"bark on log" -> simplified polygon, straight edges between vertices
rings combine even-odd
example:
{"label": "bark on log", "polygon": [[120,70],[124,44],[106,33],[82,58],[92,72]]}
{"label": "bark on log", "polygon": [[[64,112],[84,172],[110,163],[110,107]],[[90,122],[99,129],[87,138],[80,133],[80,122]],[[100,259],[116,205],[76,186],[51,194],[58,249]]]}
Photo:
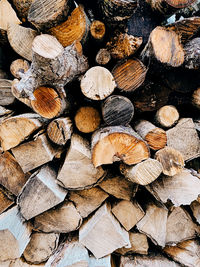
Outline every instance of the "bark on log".
{"label": "bark on log", "polygon": [[191,69],[199,69],[200,65],[200,38],[195,38],[186,43],[186,45],[184,47],[185,56],[185,60],[184,64],[186,68]]}
{"label": "bark on log", "polygon": [[15,98],[12,93],[11,91],[12,81],[10,80],[4,79],[0,79],[0,105],[2,106],[6,106],[14,103],[15,99]]}
{"label": "bark on log", "polygon": [[156,123],[157,123],[163,127],[169,128],[171,127],[178,121],[179,117],[179,113],[175,106],[170,105],[166,105],[162,107],[156,112],[155,119]]}
{"label": "bark on log", "polygon": [[8,190],[7,190],[2,186],[0,186],[0,214],[7,210],[9,207],[15,203],[14,201],[14,197],[12,196]]}
{"label": "bark on log", "polygon": [[29,62],[25,60],[21,59],[17,59],[15,60],[14,60],[10,66],[10,70],[13,76],[16,78],[20,79],[23,73],[24,74],[30,67]]}

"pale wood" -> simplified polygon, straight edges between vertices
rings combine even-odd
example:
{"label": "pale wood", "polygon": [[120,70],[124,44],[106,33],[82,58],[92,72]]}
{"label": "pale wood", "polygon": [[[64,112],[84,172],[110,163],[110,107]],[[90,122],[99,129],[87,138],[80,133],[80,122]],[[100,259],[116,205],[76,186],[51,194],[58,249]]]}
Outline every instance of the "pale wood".
{"label": "pale wood", "polygon": [[170,105],[166,105],[162,107],[156,112],[155,119],[158,124],[164,127],[169,128],[173,126],[178,120],[179,119],[179,115],[178,111],[175,106]]}
{"label": "pale wood", "polygon": [[103,41],[106,31],[106,29],[105,25],[102,21],[96,20],[92,21],[92,22],[90,26],[90,32],[91,36],[95,39],[93,40],[99,41]]}
{"label": "pale wood", "polygon": [[0,106],[0,119],[2,122],[2,118],[10,117],[14,112],[11,110],[4,108],[6,107]]}
{"label": "pale wood", "polygon": [[190,207],[192,211],[193,215],[198,223],[199,225],[200,223],[200,203],[199,202],[195,200],[195,201],[192,202],[190,206]]}
{"label": "pale wood", "polygon": [[24,257],[26,261],[34,264],[38,264],[43,262],[47,260],[56,250],[58,246],[59,236],[59,234],[51,233],[48,234],[44,233],[32,233],[30,240],[23,254]]}
{"label": "pale wood", "polygon": [[7,190],[2,186],[0,186],[0,214],[7,210],[9,207],[15,203],[14,201],[14,197],[12,196],[8,190]]}
{"label": "pale wood", "polygon": [[18,18],[15,11],[14,10],[11,5],[7,0],[1,0],[0,3],[0,31],[3,30],[7,31],[8,23],[21,24],[21,22]]}
{"label": "pale wood", "polygon": [[108,194],[98,187],[94,187],[94,188],[83,190],[75,191],[71,191],[68,198],[74,203],[77,210],[83,218],[87,217],[87,216],[99,207],[109,196]]}
{"label": "pale wood", "polygon": [[192,104],[199,109],[200,109],[200,88],[199,88],[193,92],[192,99]]}
{"label": "pale wood", "polygon": [[157,199],[163,201],[161,202],[166,203],[168,199],[172,201],[172,203],[176,206],[185,205],[189,205],[192,201],[196,200],[198,196],[200,193],[200,180],[196,177],[191,174],[190,171],[185,169],[181,172],[173,176],[162,176],[157,180],[151,184],[146,187]]}
{"label": "pale wood", "polygon": [[89,266],[87,267],[116,267],[113,262],[112,260],[112,256],[110,255],[104,257],[103,258],[97,259],[93,256],[90,256],[89,261]]}
{"label": "pale wood", "polygon": [[81,215],[78,210],[72,202],[66,200],[58,206],[56,206],[56,209],[51,209],[39,215],[34,218],[34,229],[44,232],[67,233],[74,231],[78,229],[82,223],[82,219]]}
{"label": "pale wood", "polygon": [[53,169],[46,165],[34,173],[32,175],[27,182],[23,188],[17,200],[21,215],[27,220],[32,218],[62,202],[67,194],[67,191],[58,186],[56,182],[56,173]]}
{"label": "pale wood", "polygon": [[95,59],[96,63],[99,65],[105,65],[109,63],[111,59],[111,55],[110,53],[107,49],[103,48],[101,48],[97,53]]}
{"label": "pale wood", "polygon": [[64,163],[60,170],[57,178],[60,185],[66,188],[71,189],[75,189],[77,190],[89,188],[94,186],[98,183],[103,179],[105,175],[105,171],[101,167],[95,168],[92,163],[91,157],[91,153],[89,143],[87,140],[76,134],[74,134],[71,139],[71,144],[69,149],[67,152]]}
{"label": "pale wood", "polygon": [[16,260],[4,262],[5,263],[9,264],[5,266],[4,265],[1,267],[45,267],[45,263],[37,264],[37,265],[29,263],[27,263],[23,257],[17,259]]}
{"label": "pale wood", "polygon": [[141,207],[137,202],[138,201],[133,201],[133,202],[125,200],[121,200],[112,207],[112,212],[124,228],[128,231],[132,228],[143,218],[145,214]]}
{"label": "pale wood", "polygon": [[111,253],[115,250],[119,248],[124,246],[129,245],[129,237],[127,232],[121,227],[119,223],[114,217],[111,212],[108,204],[104,204],[101,208],[99,208],[91,218],[82,225],[79,231],[79,239],[80,243],[87,247],[93,254],[96,258],[100,258],[105,256]]}
{"label": "pale wood", "polygon": [[184,118],[180,120],[179,120],[178,124],[174,127],[170,129],[166,132],[167,134],[167,145],[181,152],[183,156],[186,161],[200,156],[200,140],[193,121],[192,118]]}
{"label": "pale wood", "polygon": [[147,185],[151,183],[157,179],[160,175],[162,172],[162,166],[160,162],[154,159],[149,158],[149,159],[143,161],[133,166],[128,166],[124,164],[121,164],[120,166],[120,170],[123,175],[129,180],[134,183],[136,183],[142,185]]}
{"label": "pale wood", "polygon": [[23,94],[25,93],[20,94],[22,93],[20,92],[16,89],[16,85],[20,82],[19,81],[18,79],[14,79],[12,83],[11,91],[14,97],[29,107],[32,108],[31,101],[28,97]]}
{"label": "pale wood", "polygon": [[92,160],[95,167],[97,167],[103,164],[110,164],[116,161],[122,160],[126,164],[130,165],[138,163],[145,159],[149,158],[149,148],[139,135],[130,127],[118,126],[108,127],[102,128],[94,132],[92,139]]}
{"label": "pale wood", "polygon": [[20,257],[24,251],[30,239],[31,229],[30,224],[28,223],[22,222],[17,206],[15,206],[7,211],[0,215],[0,241],[1,239],[0,246],[0,261],[12,260]]}
{"label": "pale wood", "polygon": [[165,245],[166,237],[166,226],[167,222],[168,210],[163,206],[149,202],[147,205],[146,212],[145,210],[145,215],[137,224],[137,228],[140,232],[145,234],[150,238],[153,243],[162,247],[166,246]]}
{"label": "pale wood", "polygon": [[21,143],[26,138],[29,136],[39,128],[42,126],[42,121],[40,116],[36,114],[32,113],[27,113],[20,115],[11,117],[1,122],[0,127],[0,135],[1,145],[4,151],[14,147]]}
{"label": "pale wood", "polygon": [[23,73],[25,73],[30,67],[29,62],[26,60],[21,59],[17,59],[13,61],[10,66],[10,70],[13,76],[16,78],[20,79]]}
{"label": "pale wood", "polygon": [[163,173],[166,175],[171,176],[175,175],[179,173],[183,170],[184,164],[184,159],[182,153],[175,149],[167,146],[168,147],[163,148],[156,152],[155,157],[155,159],[159,161],[162,165]]}
{"label": "pale wood", "polygon": [[0,79],[0,105],[4,106],[9,105],[14,103],[15,99],[15,98],[12,93],[11,91],[12,81],[10,80],[4,79]]}

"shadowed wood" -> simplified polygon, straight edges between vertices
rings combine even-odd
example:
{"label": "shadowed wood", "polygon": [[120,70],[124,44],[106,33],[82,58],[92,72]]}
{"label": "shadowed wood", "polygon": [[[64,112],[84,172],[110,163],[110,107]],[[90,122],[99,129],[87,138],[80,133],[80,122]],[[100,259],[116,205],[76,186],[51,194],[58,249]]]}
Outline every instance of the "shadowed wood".
{"label": "shadowed wood", "polygon": [[12,196],[8,190],[7,190],[2,186],[0,186],[0,214],[7,210],[7,209],[15,203],[14,200],[13,196]]}
{"label": "shadowed wood", "polygon": [[199,109],[200,109],[200,88],[199,88],[193,92],[192,99],[192,104]]}
{"label": "shadowed wood", "polygon": [[156,112],[155,118],[156,122],[163,127],[169,128],[173,126],[178,120],[179,119],[179,115],[178,111],[175,106],[170,105],[166,105],[162,107]]}
{"label": "shadowed wood", "polygon": [[98,52],[95,58],[96,63],[99,65],[104,65],[108,64],[111,59],[111,55],[109,51],[107,49],[103,48],[101,48]]}
{"label": "shadowed wood", "polygon": [[27,18],[28,14],[28,11],[31,5],[34,0],[12,0],[12,2],[14,5],[20,18],[22,18],[22,21],[25,22]]}
{"label": "shadowed wood", "polygon": [[25,73],[30,67],[29,63],[28,62],[28,61],[21,59],[17,59],[15,60],[14,60],[10,66],[10,70],[13,76],[19,79],[20,79],[22,75],[21,74]]}
{"label": "shadowed wood", "polygon": [[102,21],[96,20],[92,21],[92,22],[90,26],[90,32],[91,36],[95,39],[94,40],[98,41],[102,41],[105,35],[106,29],[105,25]]}
{"label": "shadowed wood", "polygon": [[0,105],[5,106],[9,105],[14,103],[15,99],[15,97],[13,95],[11,90],[12,82],[11,80],[4,79],[0,79]]}

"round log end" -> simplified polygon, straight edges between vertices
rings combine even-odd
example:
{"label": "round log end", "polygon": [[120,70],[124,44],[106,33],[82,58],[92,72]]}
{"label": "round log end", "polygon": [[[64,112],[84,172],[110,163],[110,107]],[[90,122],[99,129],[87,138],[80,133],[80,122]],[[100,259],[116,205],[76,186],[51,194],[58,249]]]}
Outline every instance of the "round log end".
{"label": "round log end", "polygon": [[103,39],[106,30],[105,25],[103,22],[96,20],[92,22],[90,26],[90,32],[93,38],[97,40],[99,40]]}
{"label": "round log end", "polygon": [[156,114],[156,121],[162,126],[168,128],[172,126],[177,122],[179,118],[179,114],[175,106],[169,105],[165,105],[158,110]]}

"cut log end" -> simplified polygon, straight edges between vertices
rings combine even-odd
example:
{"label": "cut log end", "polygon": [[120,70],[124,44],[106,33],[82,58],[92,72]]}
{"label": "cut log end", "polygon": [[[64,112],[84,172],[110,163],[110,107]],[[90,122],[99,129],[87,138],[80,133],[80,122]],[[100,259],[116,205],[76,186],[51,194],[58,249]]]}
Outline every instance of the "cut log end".
{"label": "cut log end", "polygon": [[156,116],[156,121],[162,126],[168,128],[172,126],[177,122],[179,118],[179,114],[175,106],[169,105],[167,105],[162,107],[157,111]]}
{"label": "cut log end", "polygon": [[97,40],[102,40],[105,34],[106,28],[105,29],[105,24],[103,22],[96,20],[92,22],[90,26],[90,32],[92,37]]}
{"label": "cut log end", "polygon": [[95,59],[97,63],[97,64],[101,65],[105,65],[111,60],[111,56],[109,51],[106,49],[103,48],[99,50],[97,54]]}
{"label": "cut log end", "polygon": [[18,59],[14,61],[13,61],[10,67],[10,70],[13,76],[19,79],[20,79],[23,74],[28,70],[30,66],[28,62],[28,61],[22,59]]}
{"label": "cut log end", "polygon": [[200,109],[200,88],[199,88],[193,92],[192,99],[192,104],[199,109]]}
{"label": "cut log end", "polygon": [[159,128],[155,128],[146,135],[145,139],[150,147],[150,148],[154,150],[158,150],[164,148],[166,146],[167,142],[167,138],[166,133],[163,129]]}

